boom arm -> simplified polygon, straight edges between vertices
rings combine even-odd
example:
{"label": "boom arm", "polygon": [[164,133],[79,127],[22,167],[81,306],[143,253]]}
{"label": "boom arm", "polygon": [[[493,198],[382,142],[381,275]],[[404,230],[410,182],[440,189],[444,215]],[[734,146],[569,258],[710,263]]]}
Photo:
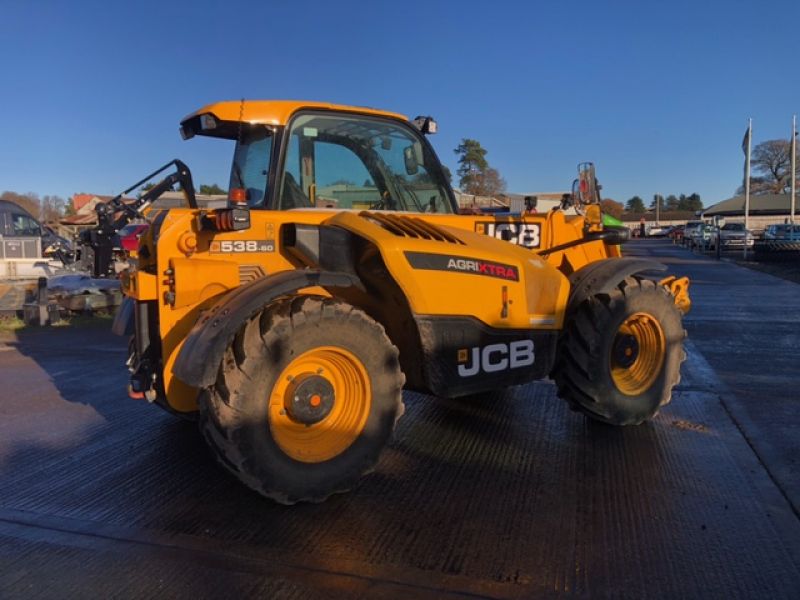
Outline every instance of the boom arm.
{"label": "boom arm", "polygon": [[[101,212],[113,214],[120,210],[124,214],[113,223],[117,231],[124,226],[132,219],[141,215],[142,211],[178,182],[185,194],[190,207],[197,208],[195,193],[190,169],[181,160],[175,159],[148,175],[113,198],[108,203],[95,207],[99,217]],[[134,204],[127,204],[122,201],[123,196],[164,171],[174,164],[176,171],[170,174],[141,195]]]}
{"label": "boom arm", "polygon": [[[144,210],[164,193],[179,183],[191,208],[198,208],[190,169],[180,160],[174,159],[142,179],[113,198],[107,203],[98,203],[96,209],[98,225],[82,234],[82,244],[92,248],[94,255],[92,270],[93,277],[107,277],[113,274],[113,236],[133,219],[141,216]],[[175,170],[140,196],[132,203],[126,203],[121,200],[125,195],[174,165]],[[119,217],[113,218],[118,212],[122,213]]]}

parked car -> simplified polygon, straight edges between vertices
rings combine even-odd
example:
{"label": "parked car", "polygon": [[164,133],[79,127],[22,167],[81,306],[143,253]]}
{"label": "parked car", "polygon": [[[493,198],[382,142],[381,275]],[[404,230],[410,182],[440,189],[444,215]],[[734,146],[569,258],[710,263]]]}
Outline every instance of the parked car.
{"label": "parked car", "polygon": [[0,259],[35,259],[43,256],[47,258],[60,258],[64,263],[71,262],[73,255],[73,247],[71,242],[58,234],[50,227],[41,225],[29,212],[22,207],[12,202],[5,200],[0,200]]}
{"label": "parked car", "polygon": [[701,248],[705,248],[710,249],[713,245],[712,235],[715,228],[707,223],[700,223],[700,225],[693,227],[688,234],[688,244],[692,249]]}
{"label": "parked car", "polygon": [[666,233],[666,228],[662,226],[658,225],[652,225],[647,228],[647,233],[646,231],[648,237],[663,237]]}
{"label": "parked car", "polygon": [[754,246],[754,237],[752,232],[746,229],[743,223],[727,223],[720,228],[718,234],[716,229],[711,232],[710,245],[715,248],[718,242],[721,250],[736,248],[741,248],[745,246],[750,247]]}
{"label": "parked car", "polygon": [[682,238],[684,245],[691,245],[694,230],[704,225],[704,222],[699,220],[695,220],[693,221],[688,221],[684,227],[683,238]]}
{"label": "parked car", "polygon": [[129,258],[137,258],[139,245],[139,239],[144,233],[150,225],[147,224],[128,224],[117,232],[113,241],[113,250],[121,260],[126,260]]}
{"label": "parked car", "polygon": [[800,242],[800,224],[774,224],[767,227],[764,234],[764,239],[768,240],[787,241]]}
{"label": "parked car", "polygon": [[684,236],[684,232],[685,226],[683,225],[677,225],[672,227],[668,234],[671,239],[676,242],[682,242]]}

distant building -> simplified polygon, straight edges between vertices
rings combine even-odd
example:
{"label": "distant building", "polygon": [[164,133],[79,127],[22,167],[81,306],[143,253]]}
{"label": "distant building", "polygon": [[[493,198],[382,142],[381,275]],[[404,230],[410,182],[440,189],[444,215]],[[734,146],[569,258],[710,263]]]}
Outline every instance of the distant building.
{"label": "distant building", "polygon": [[92,206],[96,205],[97,201],[101,201],[104,197],[106,201],[110,200],[111,196],[98,196],[93,194],[83,193],[74,194],[71,199],[72,206],[76,213],[81,211],[86,205],[93,202]]}
{"label": "distant building", "polygon": [[637,226],[642,222],[642,218],[647,225],[652,225],[657,223],[660,225],[671,225],[683,223],[689,220],[695,220],[700,218],[694,211],[660,211],[658,221],[656,218],[656,214],[655,210],[649,210],[643,213],[634,213],[627,211],[623,213],[621,219],[626,226]]}
{"label": "distant building", "polygon": [[524,198],[528,196],[537,197],[536,212],[544,213],[560,205],[563,195],[569,192],[534,192],[522,194],[516,193],[501,193],[494,197],[470,195],[454,189],[459,208],[508,208],[510,212],[522,212],[525,208]]}
{"label": "distant building", "polygon": [[[785,222],[790,216],[791,195],[787,194],[750,195],[749,218],[749,225],[751,229],[762,229],[771,224]],[[720,202],[702,211],[702,218],[709,219],[716,217],[739,221],[744,221],[745,207],[745,195],[740,195]],[[795,206],[795,215],[800,214],[799,206]]]}
{"label": "distant building", "polygon": [[[109,203],[115,196],[110,196],[81,193],[73,195],[72,199],[72,205],[75,211],[74,215],[64,217],[59,220],[59,224],[62,228],[66,228],[73,235],[82,230],[97,224],[97,219],[95,208],[99,203]],[[127,203],[136,201],[132,198],[125,197],[121,199]]]}

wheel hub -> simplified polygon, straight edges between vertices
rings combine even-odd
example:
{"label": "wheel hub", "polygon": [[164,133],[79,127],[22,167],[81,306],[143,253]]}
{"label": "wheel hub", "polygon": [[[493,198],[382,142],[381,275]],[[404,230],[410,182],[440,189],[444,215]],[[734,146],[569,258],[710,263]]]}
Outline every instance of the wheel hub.
{"label": "wheel hub", "polygon": [[317,346],[293,358],[279,374],[269,395],[269,427],[275,442],[292,459],[309,463],[324,462],[344,452],[362,434],[371,410],[371,388],[369,375],[362,361],[347,349],[337,346]]}
{"label": "wheel hub", "polygon": [[284,401],[285,409],[292,420],[305,425],[313,425],[325,419],[330,413],[334,405],[335,397],[334,388],[328,380],[318,375],[309,374],[305,376],[297,377],[288,388]]}
{"label": "wheel hub", "polygon": [[639,345],[638,341],[634,335],[626,334],[617,334],[613,348],[613,354],[616,365],[623,368],[630,368],[635,362],[639,354]]}
{"label": "wheel hub", "polygon": [[663,329],[657,319],[648,313],[641,312],[630,315],[622,322],[612,342],[610,350],[610,372],[617,389],[626,395],[635,396],[646,392],[657,379],[663,368],[666,358],[666,341]]}

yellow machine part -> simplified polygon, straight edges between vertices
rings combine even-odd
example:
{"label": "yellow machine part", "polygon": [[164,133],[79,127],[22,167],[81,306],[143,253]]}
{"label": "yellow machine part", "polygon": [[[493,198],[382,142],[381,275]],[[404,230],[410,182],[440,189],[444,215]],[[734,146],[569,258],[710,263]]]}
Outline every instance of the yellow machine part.
{"label": "yellow machine part", "polygon": [[[203,311],[211,306],[227,291],[258,278],[298,267],[280,248],[281,227],[286,224],[337,224],[376,243],[389,270],[404,291],[415,313],[434,315],[472,315],[493,327],[555,329],[561,327],[569,289],[560,267],[567,274],[595,260],[615,255],[616,249],[597,241],[540,257],[536,251],[583,237],[583,218],[558,211],[515,218],[474,215],[390,213],[403,218],[417,218],[440,227],[465,244],[450,244],[422,239],[401,238],[359,216],[358,211],[307,209],[283,211],[250,210],[251,227],[245,231],[221,232],[199,231],[196,210],[186,208],[149,212],[148,220],[159,223],[143,236],[142,245],[152,248],[139,258],[139,267],[122,282],[126,294],[140,301],[155,300],[158,305],[166,395],[172,408],[185,412],[196,410],[197,391],[173,377],[172,368],[182,343]],[[515,266],[519,272],[519,281],[442,271],[412,269],[403,253],[408,252],[447,254],[467,260],[480,260]],[[538,234],[533,248],[492,235],[490,224],[501,224],[508,230],[520,230],[522,224]],[[265,251],[245,251],[257,240]],[[327,295],[325,291],[315,287],[304,292]]]}
{"label": "yellow machine part", "polygon": [[[395,235],[371,220],[350,212],[340,212],[324,222],[349,230],[374,243],[393,277],[403,291],[414,313],[426,315],[469,315],[495,328],[525,329],[531,328],[556,329],[561,327],[569,287],[563,275],[529,250],[473,232],[449,227],[441,227],[462,243],[450,243]],[[409,263],[408,252],[426,256],[445,256],[457,270],[438,268],[415,268]],[[470,270],[486,263],[496,266],[497,272],[505,271],[503,265],[516,269],[516,279],[479,275]],[[400,219],[420,219],[420,216],[405,215]]]}
{"label": "yellow machine part", "polygon": [[408,122],[407,116],[397,113],[372,108],[351,106],[312,101],[282,100],[249,100],[245,101],[227,101],[219,102],[205,106],[185,117],[182,122],[199,115],[210,114],[223,121],[280,126],[286,125],[294,113],[302,109],[320,109],[343,113],[349,112],[368,115],[392,118]]}

